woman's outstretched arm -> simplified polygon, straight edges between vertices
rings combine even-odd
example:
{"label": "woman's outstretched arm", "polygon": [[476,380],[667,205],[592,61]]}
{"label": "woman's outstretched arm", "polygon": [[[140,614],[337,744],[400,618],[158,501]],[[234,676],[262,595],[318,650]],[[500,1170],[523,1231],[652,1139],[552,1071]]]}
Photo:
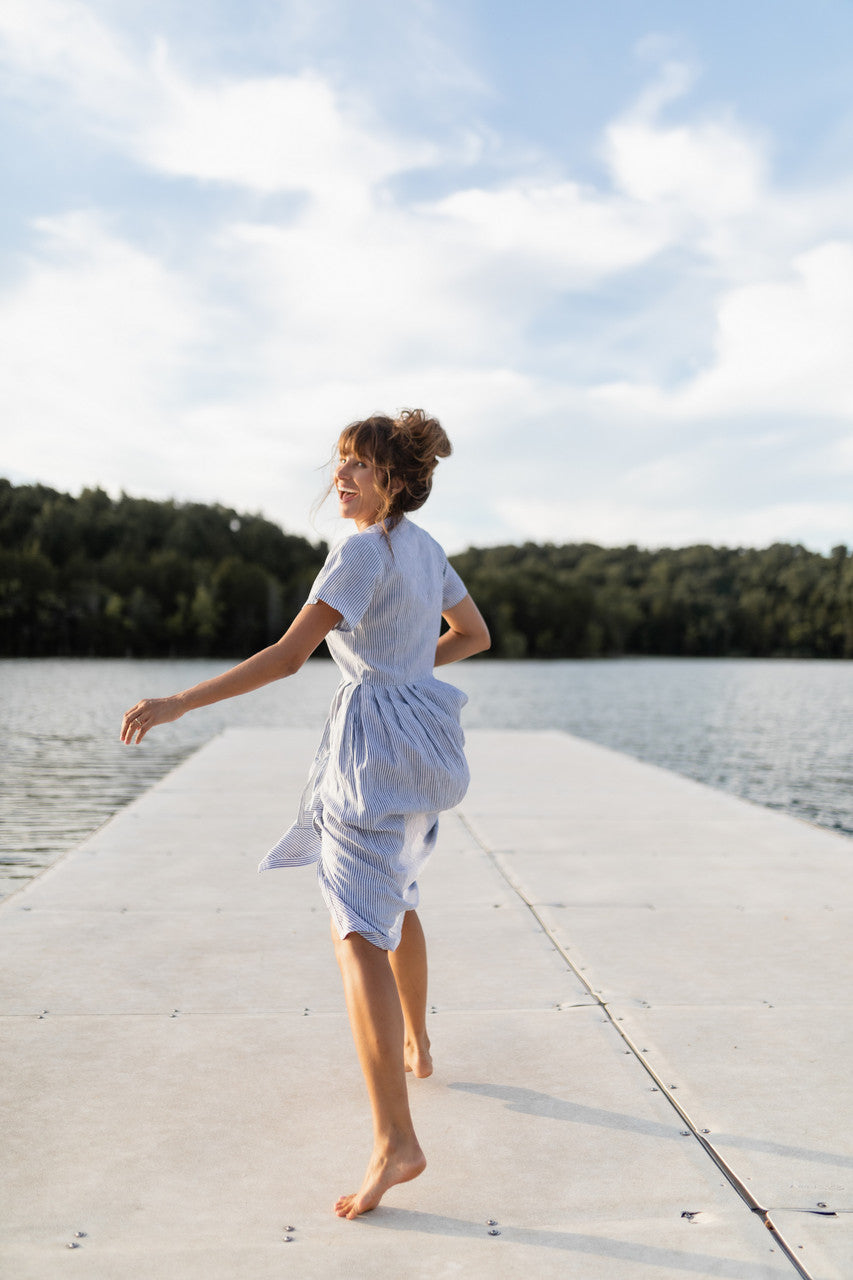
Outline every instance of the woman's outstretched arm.
{"label": "woman's outstretched arm", "polygon": [[157,725],[176,720],[188,711],[252,691],[297,671],[342,616],[336,609],[321,601],[303,607],[286,633],[274,644],[260,651],[228,671],[181,692],[164,698],[142,699],[124,714],[120,741],[127,743],[139,743],[148,731]]}
{"label": "woman's outstretched arm", "polygon": [[458,604],[447,610],[442,615],[450,628],[440,638],[437,644],[435,660],[435,666],[443,665],[488,649],[491,643],[489,631],[483,618],[473,601],[470,595],[466,595]]}

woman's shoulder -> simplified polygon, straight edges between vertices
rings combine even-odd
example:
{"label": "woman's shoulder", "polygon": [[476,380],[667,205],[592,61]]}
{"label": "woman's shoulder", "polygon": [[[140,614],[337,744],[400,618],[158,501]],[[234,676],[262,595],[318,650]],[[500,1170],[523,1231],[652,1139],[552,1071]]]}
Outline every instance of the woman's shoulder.
{"label": "woman's shoulder", "polygon": [[353,533],[333,544],[315,581],[315,588],[320,584],[324,585],[331,581],[366,583],[375,583],[386,569],[386,555],[378,540],[372,536],[372,529]]}
{"label": "woman's shoulder", "polygon": [[382,561],[383,555],[381,529],[376,536],[379,527],[375,525],[365,529],[352,532],[333,545],[327,558],[327,562],[334,560],[355,563],[378,563]]}
{"label": "woman's shoulder", "polygon": [[447,559],[443,548],[426,530],[404,517],[387,533],[379,523],[351,533],[333,546],[327,558],[326,568],[344,566],[362,570],[372,570],[379,573],[407,566],[431,564],[443,567]]}
{"label": "woman's shoulder", "polygon": [[436,539],[421,526],[416,524],[404,516],[394,532],[400,534],[423,552],[427,552],[442,559],[446,558],[445,552]]}

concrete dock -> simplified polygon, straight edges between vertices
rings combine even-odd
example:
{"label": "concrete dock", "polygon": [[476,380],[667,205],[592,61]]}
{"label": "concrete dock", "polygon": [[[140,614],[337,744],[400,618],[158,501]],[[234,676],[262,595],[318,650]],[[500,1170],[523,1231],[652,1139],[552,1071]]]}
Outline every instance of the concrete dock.
{"label": "concrete dock", "polygon": [[440,1280],[459,1277],[601,1280],[792,1277],[847,1280],[853,1275],[853,1165],[850,1008],[853,941],[853,842],[561,733],[469,733],[473,784],[461,809],[444,816],[438,848],[422,880],[422,915],[430,945],[434,1077],[409,1083],[414,1117],[430,1165],[422,1178],[391,1190],[377,1211],[349,1223],[330,1212],[337,1194],[357,1189],[371,1145],[369,1114],[313,868],[255,874],[256,863],[292,819],[318,734],[304,731],[231,730],[212,742],[0,908],[2,1143],[0,1147],[0,1274],[6,1280],[126,1280],[331,1280]]}

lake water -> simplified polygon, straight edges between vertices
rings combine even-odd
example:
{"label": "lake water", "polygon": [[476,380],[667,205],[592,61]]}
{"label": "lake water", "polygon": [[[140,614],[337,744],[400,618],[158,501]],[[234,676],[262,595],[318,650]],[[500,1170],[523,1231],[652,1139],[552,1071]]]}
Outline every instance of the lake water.
{"label": "lake water", "polygon": [[[470,695],[463,721],[468,728],[560,729],[585,737],[823,826],[853,835],[853,662],[674,659],[623,659],[516,663],[484,661],[457,664],[438,673]],[[13,891],[217,733],[227,726],[315,727],[318,740],[338,674],[331,661],[313,660],[295,677],[241,698],[200,710],[149,735],[140,747],[126,748],[117,740],[122,711],[142,696],[155,696],[184,688],[222,670],[227,663],[217,661],[47,660],[0,660],[0,740],[2,755],[0,790],[0,897]]]}

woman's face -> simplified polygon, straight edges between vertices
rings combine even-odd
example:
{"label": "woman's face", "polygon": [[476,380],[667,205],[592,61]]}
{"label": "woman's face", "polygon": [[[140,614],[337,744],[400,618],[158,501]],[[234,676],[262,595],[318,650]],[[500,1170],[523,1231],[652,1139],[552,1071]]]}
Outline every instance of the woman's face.
{"label": "woman's face", "polygon": [[335,471],[335,486],[338,497],[339,515],[353,520],[360,531],[369,527],[375,523],[382,504],[382,496],[376,484],[377,473],[373,464],[368,460],[341,451]]}

